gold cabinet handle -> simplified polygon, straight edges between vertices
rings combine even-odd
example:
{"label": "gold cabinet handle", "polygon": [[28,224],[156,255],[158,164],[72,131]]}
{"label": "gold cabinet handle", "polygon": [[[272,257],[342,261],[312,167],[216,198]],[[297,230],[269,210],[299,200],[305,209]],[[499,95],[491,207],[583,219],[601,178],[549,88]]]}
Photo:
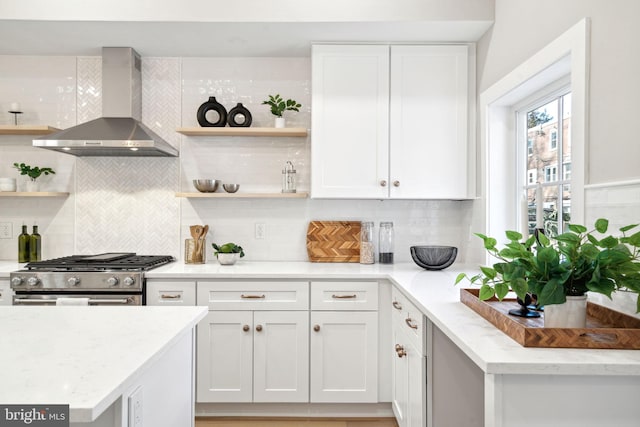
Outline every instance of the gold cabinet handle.
{"label": "gold cabinet handle", "polygon": [[180,298],[181,295],[179,294],[172,295],[168,294],[162,294],[161,297],[161,299],[176,299]]}
{"label": "gold cabinet handle", "polygon": [[395,346],[395,350],[398,357],[401,358],[407,355],[406,350],[405,352],[404,347],[399,344],[396,344]]}
{"label": "gold cabinet handle", "polygon": [[241,294],[241,298],[244,299],[262,299],[266,298],[264,294],[262,295],[249,295]]}
{"label": "gold cabinet handle", "polygon": [[402,305],[397,301],[393,301],[392,304],[394,308],[398,310],[402,310]]}
{"label": "gold cabinet handle", "polygon": [[246,332],[250,330],[250,329],[249,325],[247,325],[245,324],[242,329]]}
{"label": "gold cabinet handle", "polygon": [[414,323],[413,324],[413,319],[409,318],[406,318],[405,321],[407,325],[408,326],[413,329],[418,329],[418,325]]}
{"label": "gold cabinet handle", "polygon": [[357,297],[357,295],[356,294],[350,295],[339,295],[333,294],[332,297],[334,299],[353,299]]}
{"label": "gold cabinet handle", "polygon": [[398,187],[400,186],[400,182],[397,180],[396,179],[393,183],[394,187]]}
{"label": "gold cabinet handle", "polygon": [[318,324],[314,325],[313,330],[316,332],[320,331],[321,327],[320,329],[320,325],[316,325]]}
{"label": "gold cabinet handle", "polygon": [[262,325],[257,325],[256,327],[256,331],[258,331],[258,332],[262,331],[263,328]]}
{"label": "gold cabinet handle", "polygon": [[380,182],[380,186],[382,187],[386,187],[387,183],[387,181],[385,180],[381,180]]}

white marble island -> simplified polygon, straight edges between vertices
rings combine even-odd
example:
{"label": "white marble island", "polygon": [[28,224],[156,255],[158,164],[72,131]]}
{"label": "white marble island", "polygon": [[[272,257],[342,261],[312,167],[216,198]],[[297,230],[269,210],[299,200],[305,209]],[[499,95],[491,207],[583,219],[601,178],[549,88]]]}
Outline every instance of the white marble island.
{"label": "white marble island", "polygon": [[0,335],[3,339],[0,354],[0,403],[5,404],[69,404],[71,426],[128,426],[128,397],[137,390],[142,399],[141,413],[145,420],[144,425],[162,426],[189,425],[193,422],[193,368],[194,326],[206,314],[202,307],[27,307],[0,307]]}

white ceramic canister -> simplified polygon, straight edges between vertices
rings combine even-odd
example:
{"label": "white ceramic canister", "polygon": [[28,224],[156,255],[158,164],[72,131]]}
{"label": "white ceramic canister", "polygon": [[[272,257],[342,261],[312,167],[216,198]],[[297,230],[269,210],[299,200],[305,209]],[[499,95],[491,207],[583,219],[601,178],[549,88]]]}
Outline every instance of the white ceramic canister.
{"label": "white ceramic canister", "polygon": [[0,191],[5,192],[15,192],[17,189],[16,179],[14,178],[0,178]]}

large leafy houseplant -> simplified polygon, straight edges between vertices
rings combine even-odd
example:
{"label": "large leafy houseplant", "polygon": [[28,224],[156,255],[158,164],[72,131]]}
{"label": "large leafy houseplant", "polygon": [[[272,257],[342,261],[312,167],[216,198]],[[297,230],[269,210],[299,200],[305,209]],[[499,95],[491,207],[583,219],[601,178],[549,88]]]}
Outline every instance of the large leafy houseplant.
{"label": "large leafy houseplant", "polygon": [[[496,296],[501,301],[512,289],[520,299],[524,301],[528,293],[537,296],[537,305],[563,304],[566,300],[566,296],[576,296],[583,295],[588,291],[604,294],[610,298],[614,291],[625,290],[640,294],[640,231],[630,235],[626,234],[639,225],[635,224],[620,228],[621,235],[617,237],[609,235],[598,238],[596,233],[603,235],[607,232],[609,224],[607,219],[598,219],[591,231],[581,225],[569,224],[567,232],[548,238],[542,234],[538,235],[538,242],[534,236],[522,241],[522,235],[514,231],[507,231],[506,236],[509,241],[502,249],[498,249],[496,239],[477,233],[484,243],[484,248],[499,261],[490,266],[480,266],[480,273],[471,277],[463,273],[456,278],[456,284],[466,278],[472,282],[481,284],[479,299],[486,300]],[[636,311],[640,312],[640,295],[637,301]]]}

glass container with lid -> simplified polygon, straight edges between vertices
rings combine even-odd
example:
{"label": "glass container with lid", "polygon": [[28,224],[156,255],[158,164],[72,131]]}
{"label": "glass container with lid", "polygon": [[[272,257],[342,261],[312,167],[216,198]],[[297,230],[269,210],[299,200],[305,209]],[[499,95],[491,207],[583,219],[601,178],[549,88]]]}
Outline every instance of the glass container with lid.
{"label": "glass container with lid", "polygon": [[380,222],[379,239],[379,262],[382,264],[392,264],[394,259],[394,237],[393,222]]}
{"label": "glass container with lid", "polygon": [[375,264],[374,232],[374,222],[361,222],[360,249],[360,264]]}

